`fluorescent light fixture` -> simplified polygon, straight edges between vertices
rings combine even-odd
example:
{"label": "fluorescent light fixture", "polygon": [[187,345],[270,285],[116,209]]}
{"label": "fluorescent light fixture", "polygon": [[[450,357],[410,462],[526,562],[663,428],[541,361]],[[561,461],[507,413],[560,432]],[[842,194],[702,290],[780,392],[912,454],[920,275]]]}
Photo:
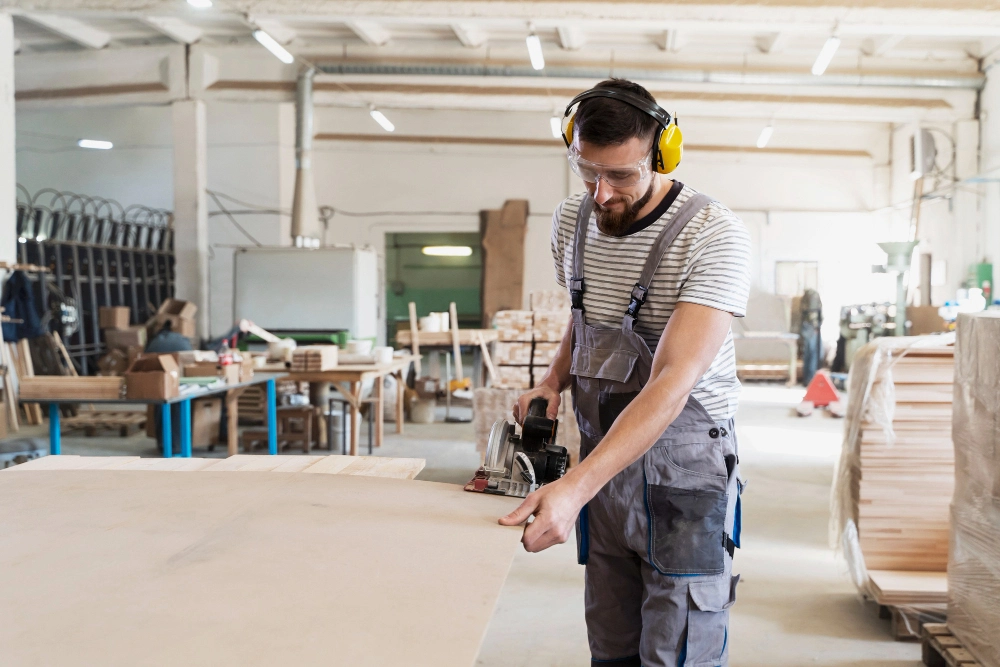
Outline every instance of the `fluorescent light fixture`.
{"label": "fluorescent light fixture", "polygon": [[295,60],[293,55],[289,52],[265,31],[258,29],[252,33],[255,39],[263,46],[282,62],[286,64],[292,64]]}
{"label": "fluorescent light fixture", "polygon": [[195,8],[200,9],[207,9],[213,6],[212,0],[187,0],[188,4]]}
{"label": "fluorescent light fixture", "polygon": [[468,246],[426,246],[422,248],[423,255],[436,256],[463,257],[471,256],[472,248]]}
{"label": "fluorescent light fixture", "polygon": [[756,143],[757,148],[761,149],[765,148],[769,141],[772,135],[774,130],[773,125],[769,125],[762,128]]}
{"label": "fluorescent light fixture", "polygon": [[556,116],[550,117],[550,125],[553,138],[562,138],[562,118]]}
{"label": "fluorescent light fixture", "polygon": [[831,36],[823,46],[814,63],[811,70],[813,75],[818,76],[824,74],[832,59],[839,48],[841,41],[839,37]]}
{"label": "fluorescent light fixture", "polygon": [[78,146],[82,148],[93,149],[108,150],[113,148],[113,143],[109,141],[85,139],[80,139],[77,143]]}
{"label": "fluorescent light fixture", "polygon": [[536,70],[542,70],[545,66],[545,62],[540,39],[536,34],[532,33],[526,39],[526,43],[532,67]]}
{"label": "fluorescent light fixture", "polygon": [[380,111],[378,109],[372,108],[370,112],[371,117],[385,130],[388,132],[393,132],[395,128],[394,124]]}
{"label": "fluorescent light fixture", "polygon": [[21,243],[26,243],[27,239],[25,237],[21,236],[18,237],[18,242]]}

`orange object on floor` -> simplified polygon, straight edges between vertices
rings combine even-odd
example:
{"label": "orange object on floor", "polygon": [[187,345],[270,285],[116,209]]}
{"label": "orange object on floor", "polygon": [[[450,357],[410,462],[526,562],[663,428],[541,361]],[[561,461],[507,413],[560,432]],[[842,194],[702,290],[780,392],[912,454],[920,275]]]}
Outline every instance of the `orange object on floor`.
{"label": "orange object on floor", "polygon": [[830,403],[839,401],[840,397],[829,376],[826,372],[821,371],[816,373],[808,386],[803,401],[811,402],[817,407],[824,407],[829,405]]}

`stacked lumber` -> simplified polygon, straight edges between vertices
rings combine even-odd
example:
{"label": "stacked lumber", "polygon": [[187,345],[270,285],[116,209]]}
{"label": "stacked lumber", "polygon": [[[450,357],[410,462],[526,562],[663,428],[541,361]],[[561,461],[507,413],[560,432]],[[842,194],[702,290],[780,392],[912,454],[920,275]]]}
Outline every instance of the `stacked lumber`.
{"label": "stacked lumber", "polygon": [[533,315],[532,311],[515,310],[497,311],[494,321],[498,334],[498,341],[495,345],[493,360],[496,366],[493,387],[500,389],[529,389],[531,385],[532,329]]}
{"label": "stacked lumber", "polygon": [[313,345],[295,348],[292,354],[291,371],[296,372],[315,372],[331,370],[338,366],[338,345]]}
{"label": "stacked lumber", "polygon": [[505,310],[495,313],[494,324],[498,332],[498,340],[504,342],[524,341],[529,343],[532,341],[533,317],[532,311],[516,310]]}
{"label": "stacked lumber", "polygon": [[[949,505],[954,485],[954,456],[951,443],[952,387],[954,351],[947,336],[881,338],[859,350],[852,364],[843,450],[838,467],[833,504],[834,525],[855,580],[863,592],[881,604],[902,609],[942,603],[942,591],[918,586],[913,582],[942,581],[948,558]],[[872,573],[877,571],[882,579],[876,584]]]}
{"label": "stacked lumber", "polygon": [[556,290],[541,290],[531,292],[529,296],[530,307],[532,311],[545,311],[570,310],[571,302],[568,290],[562,289]]}
{"label": "stacked lumber", "polygon": [[948,603],[948,628],[982,666],[1000,667],[1000,571],[1000,449],[996,425],[1000,416],[1000,367],[997,362],[997,351],[1000,347],[1000,313],[988,312],[959,315],[957,326],[956,378],[953,435],[955,451],[955,492],[951,508],[951,549],[947,572],[949,596]]}
{"label": "stacked lumber", "polygon": [[495,350],[493,354],[493,362],[502,366],[528,366],[532,365],[533,352],[532,343],[519,341],[509,342],[500,341],[495,344]]}

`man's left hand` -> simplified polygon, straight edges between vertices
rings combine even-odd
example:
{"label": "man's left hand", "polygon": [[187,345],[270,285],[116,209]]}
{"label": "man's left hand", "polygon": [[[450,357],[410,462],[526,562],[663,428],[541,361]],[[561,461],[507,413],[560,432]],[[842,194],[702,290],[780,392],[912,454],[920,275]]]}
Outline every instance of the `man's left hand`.
{"label": "man's left hand", "polygon": [[533,521],[525,527],[522,540],[525,550],[529,552],[537,552],[566,541],[581,509],[586,502],[572,479],[563,478],[544,486],[528,495],[519,507],[509,514],[499,519],[499,524],[509,526],[518,525],[526,521],[529,517],[534,516]]}

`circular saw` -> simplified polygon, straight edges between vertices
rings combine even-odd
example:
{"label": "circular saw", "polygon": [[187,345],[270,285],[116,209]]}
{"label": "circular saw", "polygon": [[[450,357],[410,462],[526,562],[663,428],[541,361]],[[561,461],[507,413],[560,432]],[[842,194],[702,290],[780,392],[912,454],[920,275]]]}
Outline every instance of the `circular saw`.
{"label": "circular saw", "polygon": [[489,436],[484,465],[479,468],[471,481],[465,486],[465,490],[517,497],[524,497],[542,485],[559,479],[565,474],[569,460],[567,448],[555,445],[559,421],[546,418],[547,402],[544,398],[535,398],[530,403],[519,435],[516,430],[516,426],[505,419],[499,419],[494,423]]}

